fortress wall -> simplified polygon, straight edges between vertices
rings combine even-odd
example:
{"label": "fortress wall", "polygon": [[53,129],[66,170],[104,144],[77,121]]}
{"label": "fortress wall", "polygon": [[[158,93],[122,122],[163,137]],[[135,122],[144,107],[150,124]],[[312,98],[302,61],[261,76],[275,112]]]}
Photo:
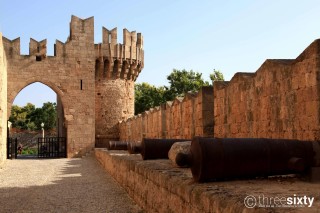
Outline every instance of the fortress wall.
{"label": "fortress wall", "polygon": [[182,109],[181,115],[182,123],[181,121],[182,125],[181,127],[182,129],[182,138],[192,138],[195,132],[194,127],[194,107],[196,94],[190,94],[192,93],[188,94],[187,93],[186,97],[182,103],[181,109]]}
{"label": "fortress wall", "polygon": [[279,138],[309,140],[320,140],[319,112],[320,108],[319,103],[319,82],[320,78],[319,71],[320,40],[315,40],[296,60],[267,60],[255,74],[237,73],[229,83],[225,82],[217,82],[214,87],[214,115],[215,124],[214,129],[215,137],[226,137],[233,138],[246,137]]}
{"label": "fortress wall", "polygon": [[[311,44],[294,60],[266,60],[256,73],[236,73],[230,82],[219,81],[215,82],[213,89],[209,87],[202,88],[198,94],[187,94],[183,99],[177,98],[172,102],[167,102],[163,107],[160,123],[148,117],[154,113],[142,113],[142,125],[146,132],[145,136],[155,138],[191,138],[195,136],[238,138],[276,138],[310,140],[320,140],[320,89],[319,85],[320,77],[320,40],[316,40]],[[139,132],[136,126],[129,125],[130,130],[120,130],[120,138],[127,139],[125,131]],[[141,140],[143,134],[138,133],[136,138]],[[126,122],[133,123],[134,118]],[[151,127],[153,134],[148,134]],[[153,133],[158,130],[158,134]]]}
{"label": "fortress wall", "polygon": [[151,138],[160,138],[162,133],[161,118],[161,107],[156,107],[152,109],[151,108],[150,112],[147,117],[148,122],[148,125],[146,125],[146,137]]}
{"label": "fortress wall", "polygon": [[10,109],[14,99],[21,90],[30,84],[36,82],[40,82],[48,86],[57,93],[63,107],[63,118],[66,129],[68,157],[80,156],[91,150],[94,146],[95,138],[95,88],[94,83],[95,79],[94,72],[94,22],[93,18],[83,20],[72,15],[70,26],[70,35],[66,43],[57,41],[55,47],[55,56],[46,56],[46,39],[40,42],[30,39],[29,51],[29,55],[20,55],[20,40],[16,39],[12,41],[5,38],[3,42],[5,48],[8,64],[8,112]]}
{"label": "fortress wall", "polygon": [[7,62],[6,57],[3,46],[2,38],[2,34],[0,32],[0,169],[6,159],[7,151],[6,147],[7,147],[6,143],[7,133]]}
{"label": "fortress wall", "polygon": [[197,94],[188,94],[183,98],[177,98],[172,102],[168,102],[158,107],[153,108],[143,113],[120,122],[119,124],[120,140],[135,141],[141,141],[143,137],[150,138],[184,138],[189,139],[196,135],[199,136],[212,136],[213,132],[213,91],[212,87],[203,87]]}
{"label": "fortress wall", "polygon": [[[105,138],[109,140],[119,140],[119,128],[118,124],[119,120],[126,119],[134,114],[134,82],[118,78],[119,79],[110,80],[101,82],[95,85],[96,91],[96,111],[95,118],[96,122],[95,126],[96,130],[96,137]],[[96,142],[96,146],[104,147],[104,144],[97,144]]]}
{"label": "fortress wall", "polygon": [[214,113],[213,108],[214,104],[213,91],[212,87],[202,87],[195,99],[194,115],[195,131],[195,136],[198,136],[213,137],[214,117]]}
{"label": "fortress wall", "polygon": [[[95,100],[95,117],[96,123],[95,127],[96,131],[96,147],[107,147],[107,143],[111,140],[119,140],[119,128],[128,129],[127,125],[131,126],[131,123],[126,123],[121,126],[117,125],[120,120],[128,119],[134,115],[134,82],[143,68],[143,38],[141,34],[134,31],[130,32],[126,29],[123,30],[123,44],[117,42],[117,28],[110,30],[103,28],[103,41],[99,44],[95,44]],[[126,132],[126,137],[132,137],[132,132]]]}

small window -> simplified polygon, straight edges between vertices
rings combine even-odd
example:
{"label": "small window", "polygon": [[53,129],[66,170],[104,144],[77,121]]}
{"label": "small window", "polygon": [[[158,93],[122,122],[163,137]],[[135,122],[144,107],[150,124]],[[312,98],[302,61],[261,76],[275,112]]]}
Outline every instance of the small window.
{"label": "small window", "polygon": [[40,56],[36,56],[36,61],[41,61],[42,59],[42,57]]}

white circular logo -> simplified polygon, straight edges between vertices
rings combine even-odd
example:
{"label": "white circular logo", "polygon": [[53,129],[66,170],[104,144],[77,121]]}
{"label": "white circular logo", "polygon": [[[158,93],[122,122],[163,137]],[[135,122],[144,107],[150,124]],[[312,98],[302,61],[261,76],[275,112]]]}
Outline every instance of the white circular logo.
{"label": "white circular logo", "polygon": [[244,205],[248,208],[254,208],[256,205],[256,198],[254,196],[250,195],[246,196],[248,197],[245,197],[244,201]]}

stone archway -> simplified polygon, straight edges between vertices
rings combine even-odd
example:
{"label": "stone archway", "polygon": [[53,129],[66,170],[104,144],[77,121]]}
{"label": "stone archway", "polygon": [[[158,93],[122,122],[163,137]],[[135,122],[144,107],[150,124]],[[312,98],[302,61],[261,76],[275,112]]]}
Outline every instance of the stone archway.
{"label": "stone archway", "polygon": [[[67,102],[66,104],[63,95],[64,95],[62,91],[54,84],[51,82],[46,82],[39,80],[35,79],[37,78],[32,78],[30,79],[29,79],[17,86],[14,86],[14,89],[12,89],[11,93],[8,93],[8,98],[7,96],[8,103],[7,108],[9,113],[10,111],[11,113],[11,108],[14,101],[18,94],[25,88],[34,83],[41,83],[45,85],[54,91],[57,95],[57,99],[59,99],[59,101],[58,101],[61,105],[62,108],[66,108],[67,106]],[[6,116],[9,118],[10,117],[10,113]]]}
{"label": "stone archway", "polygon": [[[142,33],[130,32],[126,29],[123,30],[123,44],[117,43],[117,29],[109,30],[103,28],[102,43],[94,44],[94,18],[81,19],[72,15],[70,26],[70,35],[65,43],[57,40],[54,47],[54,56],[47,56],[47,40],[38,41],[31,38],[29,45],[29,55],[20,55],[20,38],[10,40],[0,35],[0,70],[4,70],[0,76],[0,95],[7,98],[7,104],[0,100],[0,118],[8,116],[7,111],[10,111],[14,97],[25,87],[34,82],[41,82],[55,91],[60,98],[63,106],[64,122],[67,129],[67,157],[81,156],[92,150],[95,146],[95,140],[102,138],[106,142],[112,139],[119,138],[119,132],[118,125],[120,120],[134,115],[134,82],[143,68],[144,62],[143,39]],[[5,133],[3,127],[6,121],[0,120],[0,138],[5,140]],[[1,146],[6,146],[0,143],[0,164],[4,152]]]}
{"label": "stone archway", "polygon": [[53,84],[50,82],[42,82],[39,80],[34,80],[34,78],[28,80],[26,80],[26,84],[23,88],[19,89],[18,87],[18,91],[16,94],[16,91],[12,92],[8,97],[8,107],[7,105],[8,112],[7,116],[9,120],[12,105],[16,98],[20,93],[23,90],[27,87],[34,83],[40,83],[51,89],[56,95],[56,99],[55,101],[57,105],[56,104],[57,114],[57,137],[66,137],[66,133],[67,133],[66,129],[65,124],[64,108],[68,108],[68,107],[63,98],[63,94],[62,91]]}
{"label": "stone archway", "polygon": [[81,156],[93,149],[95,142],[95,92],[94,59],[93,22],[93,18],[83,20],[73,17],[69,38],[65,44],[57,40],[55,47],[55,56],[46,56],[47,45],[45,40],[38,42],[30,38],[29,49],[29,55],[20,55],[20,39],[10,40],[3,37],[3,44],[6,55],[7,69],[7,109],[10,110],[13,101],[17,94],[26,86],[34,82],[40,82],[50,87],[60,97],[63,107],[64,121],[67,131],[67,157]]}

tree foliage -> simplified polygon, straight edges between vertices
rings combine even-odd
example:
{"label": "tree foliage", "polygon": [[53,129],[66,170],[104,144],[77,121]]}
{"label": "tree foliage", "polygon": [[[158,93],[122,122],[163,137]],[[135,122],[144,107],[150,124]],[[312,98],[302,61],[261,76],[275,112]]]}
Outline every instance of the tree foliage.
{"label": "tree foliage", "polygon": [[195,72],[192,70],[188,71],[184,69],[182,70],[173,69],[173,70],[169,76],[166,77],[169,82],[170,87],[168,89],[170,92],[170,100],[172,100],[176,97],[178,96],[182,96],[186,93],[190,91],[191,92],[195,92],[199,90],[202,86],[208,86],[209,84],[208,82],[203,80],[202,75],[202,73]]}
{"label": "tree foliage", "polygon": [[[184,94],[190,91],[193,92],[199,91],[200,88],[204,86],[208,86],[211,84],[208,82],[203,80],[201,73],[195,72],[192,70],[188,71],[184,69],[182,70],[173,69],[173,71],[167,77],[168,82],[170,86],[164,86],[156,87],[147,83],[135,84],[135,114],[141,113],[153,107],[158,106],[162,103],[174,100],[175,97],[180,96],[184,96]],[[219,70],[214,70],[213,74],[209,75],[212,81],[217,80],[223,80],[223,75]]]}
{"label": "tree foliage", "polygon": [[222,73],[218,70],[216,70],[214,69],[212,74],[210,74],[210,80],[211,78],[212,82],[217,81],[224,81],[224,77]]}
{"label": "tree foliage", "polygon": [[139,84],[135,84],[135,114],[138,114],[147,110],[155,106],[159,106],[161,103],[165,102],[165,94],[166,92],[164,87],[156,87],[147,83],[143,83]]}
{"label": "tree foliage", "polygon": [[42,104],[44,105],[40,108],[36,108],[33,104],[29,103],[25,106],[24,107],[20,107],[16,105],[13,105],[11,109],[11,115],[9,119],[10,122],[12,122],[12,126],[16,128],[22,129],[35,130],[40,130],[41,128],[41,123],[44,123],[44,129],[48,130],[54,128],[56,125],[57,120],[56,103],[47,102],[47,103]]}

